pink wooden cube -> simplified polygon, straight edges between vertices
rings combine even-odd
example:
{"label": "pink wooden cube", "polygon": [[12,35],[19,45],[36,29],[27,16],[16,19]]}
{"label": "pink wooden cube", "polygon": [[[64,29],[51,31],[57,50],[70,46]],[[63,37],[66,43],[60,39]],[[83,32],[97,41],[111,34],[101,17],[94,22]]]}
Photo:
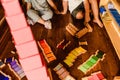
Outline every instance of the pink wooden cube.
{"label": "pink wooden cube", "polygon": [[13,31],[11,32],[14,39],[16,45],[23,44],[21,43],[26,43],[26,42],[34,40],[32,32],[30,28],[31,27],[25,27],[27,28],[23,28],[19,30]]}
{"label": "pink wooden cube", "polygon": [[26,72],[25,73],[28,79],[29,80],[50,80],[47,75],[46,69],[43,65],[43,67],[41,67],[37,69],[36,69]]}
{"label": "pink wooden cube", "polygon": [[13,16],[6,17],[6,19],[10,27],[11,31],[17,30],[25,27],[28,27],[27,24],[25,17],[23,13],[20,13],[20,14]]}
{"label": "pink wooden cube", "polygon": [[31,41],[20,45],[17,45],[15,46],[17,50],[18,54],[20,58],[24,58],[29,57],[35,55],[39,53],[36,42],[35,41]]}
{"label": "pink wooden cube", "polygon": [[[5,11],[5,14],[8,18],[8,16],[12,16],[17,14],[22,13],[22,9],[21,8],[18,0],[2,0],[2,4]],[[19,19],[20,18],[16,19],[19,20]]]}
{"label": "pink wooden cube", "polygon": [[38,54],[27,58],[21,59],[19,59],[20,62],[24,71],[29,71],[43,66],[40,55]]}

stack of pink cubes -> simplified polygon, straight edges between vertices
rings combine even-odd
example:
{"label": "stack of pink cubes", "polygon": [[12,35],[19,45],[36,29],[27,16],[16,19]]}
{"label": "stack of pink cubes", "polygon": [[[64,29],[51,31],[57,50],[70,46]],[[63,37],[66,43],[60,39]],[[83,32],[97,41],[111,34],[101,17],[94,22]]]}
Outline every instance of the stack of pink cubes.
{"label": "stack of pink cubes", "polygon": [[46,70],[46,66],[44,64],[42,60],[39,52],[38,49],[36,42],[34,39],[30,26],[29,27],[26,21],[26,19],[23,12],[21,8],[18,0],[1,0],[1,2],[5,12],[5,16],[8,24],[10,28],[11,33],[15,43],[15,46],[17,50],[19,56],[19,60],[24,71],[26,76],[28,79],[29,80],[50,80],[49,76],[48,75]]}

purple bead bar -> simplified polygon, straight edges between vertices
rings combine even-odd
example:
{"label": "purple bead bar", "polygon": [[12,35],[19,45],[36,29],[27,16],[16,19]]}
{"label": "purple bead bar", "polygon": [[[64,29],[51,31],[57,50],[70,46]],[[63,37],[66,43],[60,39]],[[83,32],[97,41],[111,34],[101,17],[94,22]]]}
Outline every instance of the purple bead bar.
{"label": "purple bead bar", "polygon": [[13,69],[19,66],[16,64],[15,64],[11,66]]}
{"label": "purple bead bar", "polygon": [[10,65],[12,66],[16,64],[17,64],[15,60],[11,62]]}
{"label": "purple bead bar", "polygon": [[21,67],[17,66],[19,67],[14,68],[15,72],[19,71],[20,69],[21,71]]}

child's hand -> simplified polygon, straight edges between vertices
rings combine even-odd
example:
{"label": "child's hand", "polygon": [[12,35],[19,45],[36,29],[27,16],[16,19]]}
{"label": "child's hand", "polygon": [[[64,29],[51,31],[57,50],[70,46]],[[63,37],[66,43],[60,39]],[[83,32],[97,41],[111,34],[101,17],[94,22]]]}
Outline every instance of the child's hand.
{"label": "child's hand", "polygon": [[66,13],[67,12],[64,11],[60,12],[60,14],[65,15]]}
{"label": "child's hand", "polygon": [[56,10],[55,11],[56,14],[60,14],[60,11]]}

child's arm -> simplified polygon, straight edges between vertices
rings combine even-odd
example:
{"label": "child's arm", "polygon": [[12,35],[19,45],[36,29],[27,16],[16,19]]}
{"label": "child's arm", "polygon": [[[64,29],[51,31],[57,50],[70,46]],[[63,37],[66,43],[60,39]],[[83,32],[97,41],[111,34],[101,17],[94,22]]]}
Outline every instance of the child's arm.
{"label": "child's arm", "polygon": [[68,1],[67,0],[63,0],[63,4],[62,2],[63,8],[63,12],[62,10],[61,14],[66,14],[67,13],[68,5]]}
{"label": "child's arm", "polygon": [[90,5],[88,0],[84,0],[84,4],[85,12],[85,22],[89,22],[90,20],[90,14],[89,16],[90,12]]}
{"label": "child's arm", "polygon": [[54,0],[47,0],[50,6],[54,9],[56,14],[59,14],[60,13],[57,8],[53,1]]}

